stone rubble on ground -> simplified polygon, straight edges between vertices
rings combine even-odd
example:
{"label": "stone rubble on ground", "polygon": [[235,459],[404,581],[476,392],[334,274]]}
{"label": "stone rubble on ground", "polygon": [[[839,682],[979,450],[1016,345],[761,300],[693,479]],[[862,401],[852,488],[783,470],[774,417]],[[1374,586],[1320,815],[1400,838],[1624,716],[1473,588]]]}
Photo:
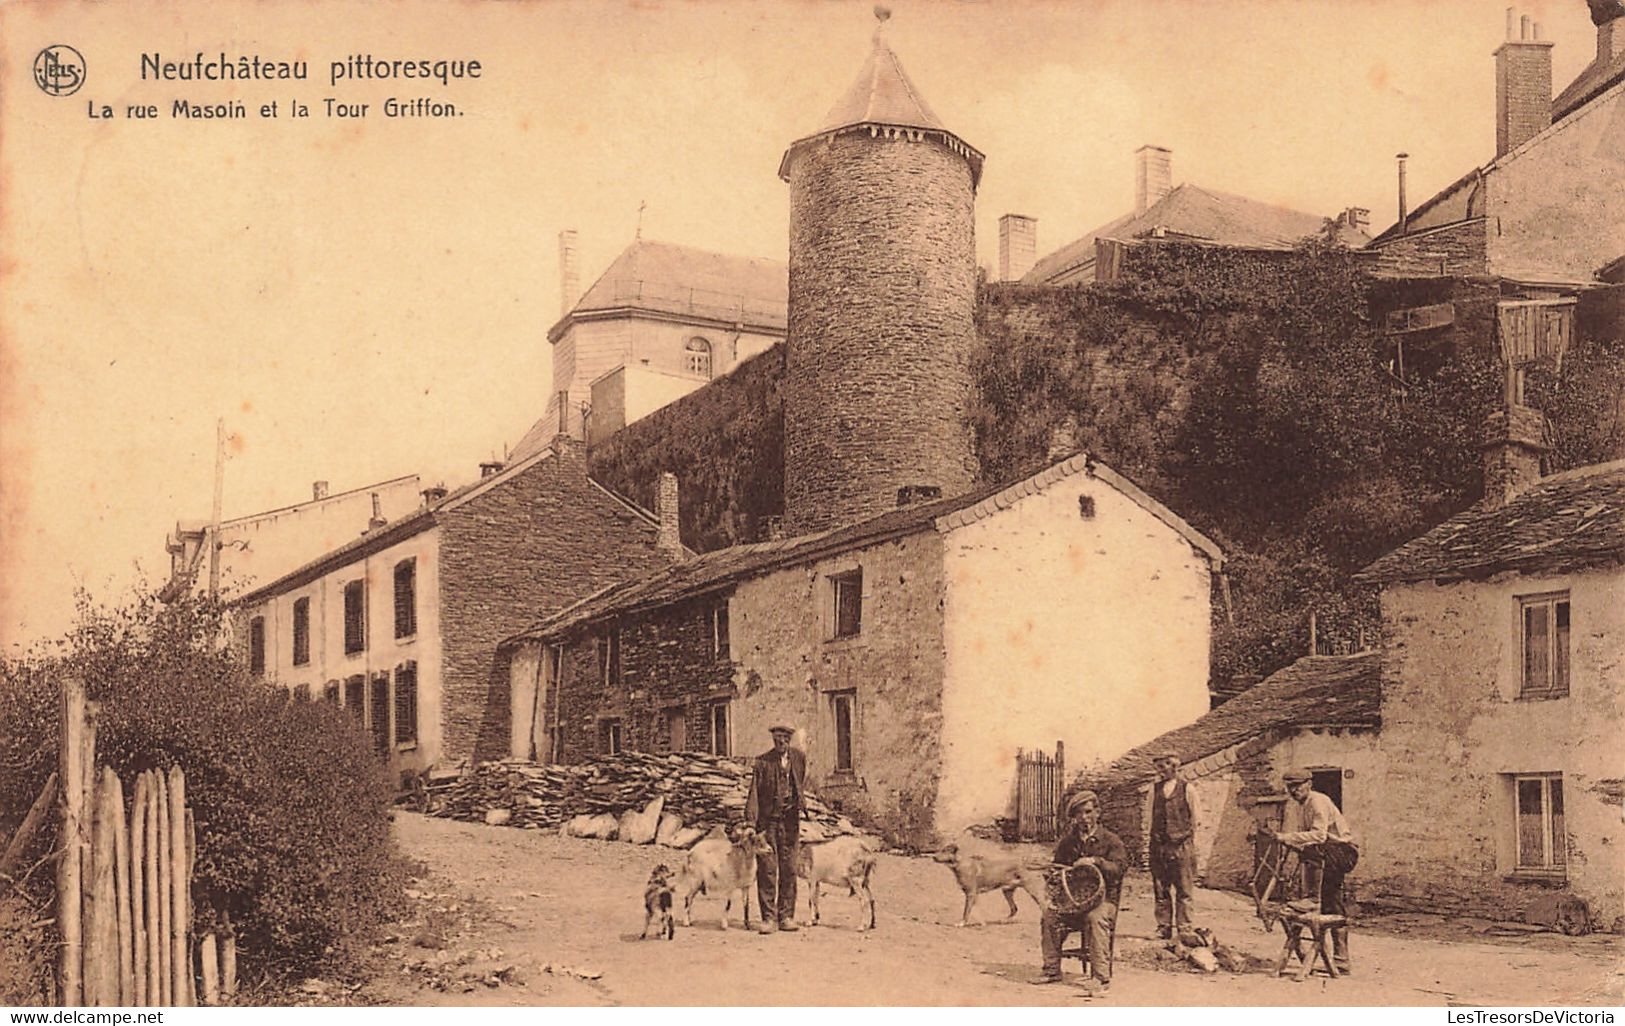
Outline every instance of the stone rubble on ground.
{"label": "stone rubble on ground", "polygon": [[[699,753],[650,754],[629,752],[572,765],[540,765],[526,760],[510,759],[483,763],[453,783],[430,791],[429,814],[445,818],[534,829],[561,828],[564,835],[688,847],[715,828],[743,821],[751,769],[746,764],[732,759]],[[833,812],[815,796],[809,794],[801,836],[806,842],[859,832],[847,818]]]}

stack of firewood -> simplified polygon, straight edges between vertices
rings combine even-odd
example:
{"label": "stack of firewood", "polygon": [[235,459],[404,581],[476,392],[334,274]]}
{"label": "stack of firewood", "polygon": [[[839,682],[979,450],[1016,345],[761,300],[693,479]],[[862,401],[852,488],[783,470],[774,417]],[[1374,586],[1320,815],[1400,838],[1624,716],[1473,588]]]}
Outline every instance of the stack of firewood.
{"label": "stack of firewood", "polygon": [[[744,819],[750,767],[732,759],[698,753],[650,754],[627,752],[575,765],[543,765],[511,759],[481,764],[454,783],[429,795],[432,815],[468,821],[486,821],[494,809],[508,813],[497,817],[510,825],[529,828],[553,828],[581,814],[616,814],[642,809],[655,797],[665,797],[664,812],[680,816],[686,826],[703,827],[732,824]],[[806,833],[812,838],[857,832],[852,823],[809,794]]]}

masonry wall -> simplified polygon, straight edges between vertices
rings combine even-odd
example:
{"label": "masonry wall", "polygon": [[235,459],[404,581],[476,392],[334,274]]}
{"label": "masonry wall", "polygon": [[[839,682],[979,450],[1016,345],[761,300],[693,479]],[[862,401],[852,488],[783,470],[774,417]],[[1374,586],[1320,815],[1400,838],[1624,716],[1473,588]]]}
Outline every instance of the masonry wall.
{"label": "masonry wall", "polygon": [[1490,273],[1489,249],[1493,223],[1481,215],[1442,227],[1417,230],[1371,249],[1374,254],[1372,272],[1377,277],[1481,276]]}
{"label": "masonry wall", "polygon": [[787,531],[799,534],[861,519],[893,507],[900,485],[938,485],[946,497],[968,491],[976,469],[965,412],[971,386],[969,364],[976,294],[971,170],[966,160],[936,141],[878,137],[861,130],[801,145],[790,156],[789,330],[785,368],[785,514]]}
{"label": "masonry wall", "polygon": [[[1618,598],[1625,586],[1625,569],[1617,568],[1535,578],[1509,574],[1484,582],[1394,585],[1383,589],[1382,610],[1386,640],[1383,674],[1382,745],[1389,767],[1376,791],[1381,797],[1362,825],[1362,875],[1371,881],[1372,893],[1473,914],[1527,919],[1555,893],[1578,895],[1589,904],[1594,920],[1606,928],[1619,920],[1625,886],[1625,825],[1622,821],[1621,781],[1625,778],[1625,692],[1625,611]],[[1566,820],[1567,881],[1559,886],[1516,879],[1512,773],[1562,773]],[[1521,646],[1518,597],[1567,590],[1571,599],[1571,685],[1567,698],[1519,699]]]}
{"label": "masonry wall", "polygon": [[502,758],[512,746],[510,677],[506,659],[498,657],[497,644],[566,605],[613,582],[663,566],[667,559],[654,548],[654,526],[587,480],[583,447],[570,445],[441,516],[441,558],[439,598],[444,634],[444,684],[445,760]]}
{"label": "masonry wall", "polygon": [[[388,708],[389,749],[387,758],[392,777],[421,771],[439,761],[443,739],[440,712],[442,669],[439,608],[433,598],[437,591],[440,532],[432,528],[335,569],[314,581],[279,594],[242,610],[243,629],[254,616],[265,616],[267,678],[292,689],[307,688],[313,699],[322,699],[329,684],[337,685],[341,703],[347,681],[360,676],[368,689],[376,676],[385,675],[391,679],[391,701]],[[417,663],[417,740],[397,743],[393,682],[408,661]],[[394,569],[408,559],[415,564],[416,633],[403,638],[394,637]],[[344,652],[344,587],[358,579],[365,584],[365,647],[358,653]],[[309,599],[310,661],[300,666],[293,663],[293,606],[299,599]],[[372,702],[364,702],[360,718],[370,737],[375,725]]]}
{"label": "masonry wall", "polygon": [[1082,472],[1063,476],[1057,467],[1020,488],[1013,501],[1000,494],[988,514],[945,534],[947,670],[943,698],[943,777],[938,808],[939,828],[952,831],[1010,814],[1013,807],[1017,748],[1050,750],[1064,740],[1068,772],[1108,762],[1130,749],[1197,718],[1209,708],[1210,584],[1208,563],[1174,529],[1103,480]]}

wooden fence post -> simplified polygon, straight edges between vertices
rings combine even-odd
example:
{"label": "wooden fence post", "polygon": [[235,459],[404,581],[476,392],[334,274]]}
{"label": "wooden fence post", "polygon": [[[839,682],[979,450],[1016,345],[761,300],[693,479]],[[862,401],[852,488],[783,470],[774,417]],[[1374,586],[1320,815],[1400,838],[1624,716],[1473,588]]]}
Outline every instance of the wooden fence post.
{"label": "wooden fence post", "polygon": [[147,972],[147,897],[146,810],[150,785],[147,773],[143,771],[136,779],[132,797],[129,822],[130,836],[132,975],[132,1003],[144,1007],[150,1005]]}
{"label": "wooden fence post", "polygon": [[85,704],[83,682],[71,677],[63,679],[59,759],[59,774],[62,787],[62,809],[61,854],[57,868],[57,918],[61,944],[58,967],[59,989],[58,999],[63,1005],[74,1006],[82,1005],[81,856],[84,830],[83,753],[85,726]]}
{"label": "wooden fence post", "polygon": [[108,769],[114,788],[115,803],[114,810],[114,875],[116,910],[118,965],[119,978],[118,1003],[121,1008],[136,1005],[133,963],[134,925],[132,914],[132,873],[129,825],[124,806],[122,781]]}
{"label": "wooden fence post", "polygon": [[185,785],[184,776],[179,766],[171,766],[169,772],[169,816],[171,873],[171,946],[172,1000],[176,1007],[189,1007],[188,996],[189,959],[187,894],[188,888],[186,849]]}
{"label": "wooden fence post", "polygon": [[86,899],[84,960],[85,1004],[97,1006],[116,1006],[118,1001],[117,922],[114,868],[116,825],[114,821],[116,776],[109,770],[104,770],[97,788],[93,829],[93,859]]}
{"label": "wooden fence post", "polygon": [[155,945],[157,953],[152,965],[157,986],[157,1004],[161,1006],[173,1006],[171,959],[171,882],[172,863],[170,854],[169,799],[165,773],[155,770],[155,805],[157,881],[157,908],[158,928]]}

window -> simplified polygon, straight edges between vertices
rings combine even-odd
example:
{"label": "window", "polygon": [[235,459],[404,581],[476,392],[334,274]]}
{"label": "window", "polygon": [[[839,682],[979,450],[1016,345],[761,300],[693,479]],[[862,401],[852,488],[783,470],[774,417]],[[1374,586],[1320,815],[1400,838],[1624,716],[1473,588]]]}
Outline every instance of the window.
{"label": "window", "polygon": [[376,750],[381,755],[387,755],[390,747],[390,679],[388,673],[379,673],[374,675],[371,681],[370,695],[369,724],[374,740]]}
{"label": "window", "polygon": [[265,629],[265,622],[264,617],[258,616],[251,619],[249,630],[249,650],[250,672],[257,676],[264,674],[266,666]]}
{"label": "window", "polygon": [[329,680],[324,688],[324,701],[334,704],[339,704],[341,700],[341,685],[339,681],[335,680]]}
{"label": "window", "polygon": [[730,659],[730,641],[729,604],[727,599],[722,599],[713,606],[710,614],[713,642],[713,654],[720,659]]}
{"label": "window", "polygon": [[601,754],[618,755],[622,750],[622,722],[618,719],[608,719],[600,722],[600,729],[599,746]]}
{"label": "window", "polygon": [[1516,872],[1560,877],[1565,871],[1566,841],[1562,780],[1560,774],[1515,776]]}
{"label": "window", "polygon": [[675,752],[685,751],[686,743],[687,711],[682,707],[675,707],[665,711],[666,729],[668,751]]}
{"label": "window", "polygon": [[303,702],[310,702],[312,697],[311,688],[308,683],[302,683],[294,689],[293,696],[296,701]]}
{"label": "window", "polygon": [[855,691],[831,693],[830,700],[834,725],[835,747],[835,764],[834,769],[838,772],[852,772],[854,768],[853,733],[855,698]]}
{"label": "window", "polygon": [[415,744],[417,740],[417,661],[408,661],[395,669],[395,722],[394,739],[397,744]]}
{"label": "window", "polygon": [[362,652],[366,648],[365,625],[365,581],[357,580],[345,585],[343,592],[344,620],[344,650],[347,655]]}
{"label": "window", "polygon": [[310,601],[307,596],[295,600],[293,607],[293,648],[292,659],[293,665],[300,666],[308,665],[310,661],[310,633],[309,629]]}
{"label": "window", "polygon": [[1555,594],[1520,599],[1522,639],[1522,697],[1559,697],[1567,695],[1569,683],[1570,600],[1567,593]]}
{"label": "window", "polygon": [[599,637],[597,641],[597,648],[601,682],[606,685],[618,685],[621,681],[621,655],[619,630],[612,629],[606,634]]}
{"label": "window", "polygon": [[394,569],[394,635],[397,640],[414,636],[417,630],[415,608],[415,559],[409,559],[398,563]]}
{"label": "window", "polygon": [[862,573],[860,569],[831,577],[834,615],[834,638],[857,636],[861,628],[862,592]]}
{"label": "window", "polygon": [[685,369],[688,374],[708,379],[712,376],[712,355],[710,343],[704,338],[695,337],[689,340],[685,349]]}
{"label": "window", "polygon": [[716,702],[710,707],[709,714],[710,737],[709,742],[709,753],[719,756],[731,756],[731,739],[729,709],[729,702]]}
{"label": "window", "polygon": [[358,674],[348,677],[345,683],[345,707],[359,722],[364,719],[365,711],[365,680],[362,675]]}

